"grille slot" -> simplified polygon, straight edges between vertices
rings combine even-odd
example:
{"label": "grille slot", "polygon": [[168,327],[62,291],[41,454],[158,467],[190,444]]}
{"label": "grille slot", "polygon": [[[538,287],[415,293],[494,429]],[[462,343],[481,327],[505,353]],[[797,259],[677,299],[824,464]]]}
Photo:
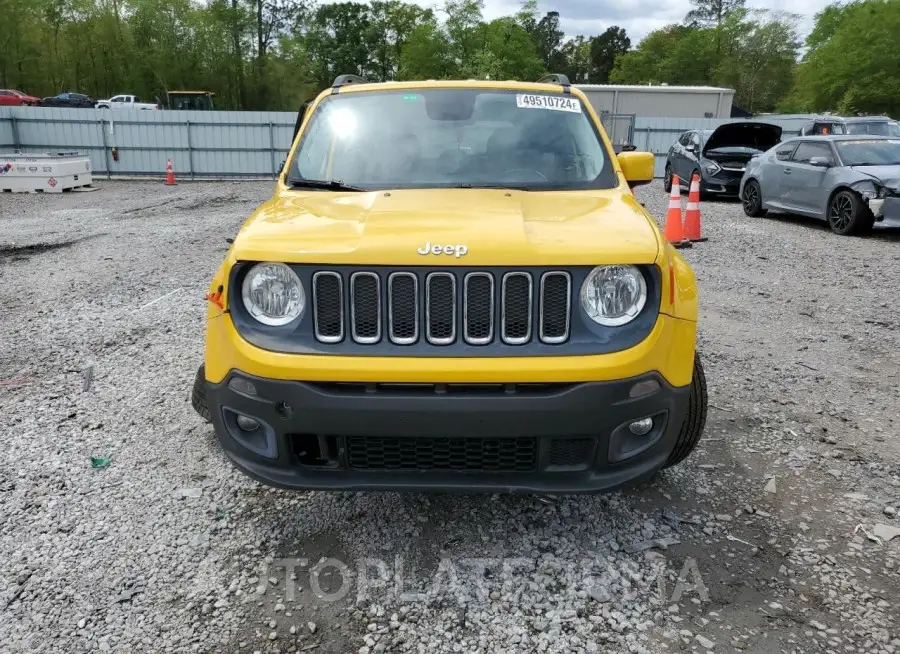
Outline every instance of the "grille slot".
{"label": "grille slot", "polygon": [[536,440],[532,438],[398,438],[364,437],[351,436],[346,438],[349,467],[356,469],[385,470],[443,470],[521,472],[535,470],[537,451]]}
{"label": "grille slot", "polygon": [[339,274],[332,272],[317,272],[313,277],[313,300],[315,319],[315,335],[318,340],[325,343],[336,343],[344,338],[343,282]]}
{"label": "grille slot", "polygon": [[456,279],[451,273],[430,273],[426,279],[426,337],[429,342],[435,345],[447,345],[454,342],[456,335]]}
{"label": "grille slot", "polygon": [[488,273],[475,272],[467,274],[464,281],[464,304],[463,313],[464,337],[466,342],[473,345],[482,345],[490,343],[493,338],[494,324],[494,283],[493,276]]}
{"label": "grille slot", "polygon": [[390,274],[388,284],[388,301],[389,335],[392,342],[402,345],[408,345],[416,342],[418,337],[419,319],[418,281],[415,275],[411,273],[399,272]]}
{"label": "grille slot", "polygon": [[569,274],[565,272],[549,272],[543,274],[541,278],[540,335],[541,341],[550,344],[562,343],[568,338],[571,294],[571,280]]}
{"label": "grille slot", "polygon": [[366,344],[377,343],[381,337],[381,318],[380,285],[379,277],[375,273],[369,272],[356,272],[351,275],[350,281],[352,337],[356,342]]}
{"label": "grille slot", "polygon": [[504,275],[502,282],[502,303],[501,314],[502,332],[501,337],[505,343],[515,345],[527,343],[531,338],[533,285],[531,275],[524,272],[512,272]]}

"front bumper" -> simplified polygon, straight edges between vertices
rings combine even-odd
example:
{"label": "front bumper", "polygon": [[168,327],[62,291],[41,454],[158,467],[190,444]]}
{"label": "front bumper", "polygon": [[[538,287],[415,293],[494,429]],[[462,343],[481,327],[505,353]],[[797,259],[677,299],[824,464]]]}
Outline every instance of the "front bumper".
{"label": "front bumper", "polygon": [[721,196],[738,197],[742,178],[739,176],[736,178],[730,178],[724,179],[716,177],[706,178],[701,180],[700,188],[702,193],[712,194]]}
{"label": "front bumper", "polygon": [[900,227],[900,197],[891,196],[887,198],[869,200],[868,205],[879,225],[887,227]]}
{"label": "front bumper", "polygon": [[[675,444],[687,406],[690,386],[674,388],[655,372],[619,381],[558,384],[379,384],[288,381],[255,377],[232,370],[220,384],[202,381],[218,439],[233,464],[251,477],[271,486],[293,489],[354,490],[426,490],[480,492],[606,492],[647,478],[663,467]],[[650,433],[636,437],[627,427],[632,421],[653,417]],[[256,419],[260,427],[249,432],[238,426],[238,415]],[[646,394],[630,398],[636,383],[642,387]],[[246,381],[251,382],[256,395],[247,394]]]}

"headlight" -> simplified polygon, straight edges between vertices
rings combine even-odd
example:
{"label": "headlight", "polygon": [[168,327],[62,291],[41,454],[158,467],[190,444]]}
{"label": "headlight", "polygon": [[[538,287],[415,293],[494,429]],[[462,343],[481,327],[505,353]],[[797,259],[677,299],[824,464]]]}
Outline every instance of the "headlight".
{"label": "headlight", "polygon": [[714,161],[706,160],[708,161],[704,161],[703,166],[708,174],[713,175],[720,171],[721,169],[720,165]]}
{"label": "headlight", "polygon": [[242,296],[245,307],[250,315],[258,321],[268,326],[281,326],[290,323],[301,315],[305,307],[306,298],[301,282],[291,268],[281,263],[260,263],[252,267],[244,279],[242,287]]}
{"label": "headlight", "polygon": [[862,198],[867,201],[874,199],[884,199],[887,195],[887,188],[877,183],[867,181],[856,187]]}
{"label": "headlight", "polygon": [[637,267],[630,265],[599,266],[589,273],[582,286],[581,293],[582,306],[592,320],[601,325],[613,327],[629,323],[641,312],[647,301],[647,286],[643,275]]}

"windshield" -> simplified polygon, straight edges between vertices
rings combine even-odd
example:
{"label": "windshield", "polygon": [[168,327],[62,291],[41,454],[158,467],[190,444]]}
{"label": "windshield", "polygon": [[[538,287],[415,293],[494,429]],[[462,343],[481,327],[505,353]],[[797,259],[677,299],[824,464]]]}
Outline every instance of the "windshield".
{"label": "windshield", "polygon": [[360,189],[506,187],[530,190],[556,190],[612,188],[618,184],[606,150],[578,98],[556,93],[517,93],[511,90],[471,89],[427,89],[337,94],[324,99],[312,116],[293,161],[289,181],[297,185],[306,181],[335,182]]}
{"label": "windshield", "polygon": [[808,132],[808,134],[815,135],[841,134],[845,134],[846,132],[845,126],[839,123],[815,123],[814,128]]}
{"label": "windshield", "polygon": [[900,165],[900,139],[886,139],[884,140],[857,140],[835,141],[843,163],[848,166],[861,165]]}
{"label": "windshield", "polygon": [[858,122],[848,123],[847,128],[847,133],[852,134],[866,134],[884,136],[893,136],[900,137],[900,125],[895,121],[874,121],[870,122]]}

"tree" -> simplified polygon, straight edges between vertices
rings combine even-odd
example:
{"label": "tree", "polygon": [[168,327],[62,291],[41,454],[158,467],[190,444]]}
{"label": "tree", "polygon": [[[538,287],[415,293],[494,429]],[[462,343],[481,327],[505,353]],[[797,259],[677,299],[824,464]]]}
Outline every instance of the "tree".
{"label": "tree", "polygon": [[589,75],[591,83],[607,83],[618,56],[625,53],[630,49],[631,41],[627,35],[625,29],[617,26],[608,27],[600,36],[591,38],[589,47],[590,59],[590,68]]}
{"label": "tree", "polygon": [[637,84],[710,84],[711,73],[717,62],[711,30],[674,24],[648,34],[636,48],[619,56],[609,79],[614,83]]}
{"label": "tree", "polygon": [[591,69],[590,44],[583,36],[580,35],[566,41],[562,46],[561,51],[561,55],[566,64],[557,72],[562,72],[574,83],[586,83],[589,81],[594,81],[590,73]]}
{"label": "tree", "polygon": [[691,5],[695,7],[687,15],[685,20],[689,25],[711,27],[721,27],[726,17],[733,11],[744,8],[745,4],[745,0],[690,0]]}
{"label": "tree", "polygon": [[735,103],[751,111],[767,111],[773,109],[791,86],[799,45],[794,26],[796,17],[789,14],[737,9],[730,12],[719,26],[711,27],[672,25],[650,33],[635,49],[620,55],[610,76],[611,81],[622,83],[645,84],[714,85],[735,88]]}
{"label": "tree", "polygon": [[451,48],[449,38],[433,19],[414,28],[407,39],[399,57],[399,75],[401,79],[413,80],[434,79],[441,79],[454,76],[458,67],[451,55]]}
{"label": "tree", "polygon": [[305,40],[310,59],[315,63],[315,77],[320,89],[329,86],[338,75],[345,74],[366,75],[371,68],[371,53],[366,38],[371,26],[370,10],[368,5],[356,2],[339,2],[317,6],[310,20]]}
{"label": "tree", "polygon": [[716,84],[736,88],[735,103],[749,111],[772,111],[783,96],[790,90],[796,65],[796,56],[800,44],[794,28],[796,17],[782,12],[772,13],[761,10],[756,10],[746,16],[741,12],[732,13],[721,28],[726,45],[712,77]]}
{"label": "tree", "polygon": [[416,5],[390,0],[384,2],[376,0],[371,3],[370,16],[370,25],[366,38],[372,56],[370,77],[380,81],[395,80],[400,67],[401,52],[408,38],[417,25],[434,20],[433,13],[430,9],[423,9]]}
{"label": "tree", "polygon": [[513,79],[536,80],[542,73],[544,68],[531,36],[512,18],[507,17],[497,19],[481,26],[477,31],[477,40],[482,47],[475,53],[471,62],[462,66],[461,73],[463,77],[498,79]]}
{"label": "tree", "polygon": [[897,115],[900,111],[900,51],[897,47],[897,36],[900,32],[900,4],[894,0],[858,0],[845,5],[832,5],[817,15],[815,27],[807,40],[809,50],[797,70],[793,90],[783,106],[794,108],[805,108],[817,111],[834,110],[844,113],[860,113]]}
{"label": "tree", "polygon": [[690,0],[691,5],[695,7],[687,14],[685,21],[692,26],[714,27],[716,31],[716,47],[715,51],[717,55],[721,53],[721,40],[720,31],[723,23],[730,13],[744,8],[746,0]]}
{"label": "tree", "polygon": [[538,21],[537,16],[537,5],[535,1],[530,0],[524,4],[516,19],[531,36],[535,44],[540,59],[547,70],[552,71],[561,70],[565,65],[565,58],[562,54],[561,48],[565,35],[559,26],[559,13],[555,11],[549,12]]}

